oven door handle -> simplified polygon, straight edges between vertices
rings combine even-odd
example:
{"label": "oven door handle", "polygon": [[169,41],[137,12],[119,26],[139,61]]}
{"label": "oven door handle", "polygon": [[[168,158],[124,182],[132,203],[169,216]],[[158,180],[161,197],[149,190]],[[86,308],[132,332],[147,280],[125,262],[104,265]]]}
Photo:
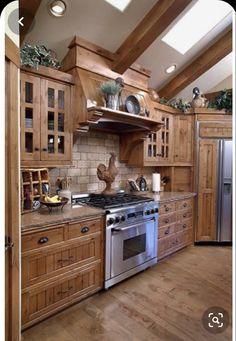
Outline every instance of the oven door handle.
{"label": "oven door handle", "polygon": [[126,231],[128,230],[136,227],[142,225],[142,224],[150,221],[155,220],[155,218],[151,218],[151,219],[146,220],[142,222],[137,223],[139,224],[130,225],[126,227],[122,228],[115,228],[115,227],[110,230],[113,232],[121,232]]}

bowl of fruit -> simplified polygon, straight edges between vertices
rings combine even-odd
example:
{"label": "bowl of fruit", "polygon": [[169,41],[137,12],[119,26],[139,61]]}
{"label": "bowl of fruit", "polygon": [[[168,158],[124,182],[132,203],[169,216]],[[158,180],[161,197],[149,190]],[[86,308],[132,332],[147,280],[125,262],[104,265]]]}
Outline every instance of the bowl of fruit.
{"label": "bowl of fruit", "polygon": [[46,195],[45,196],[44,195],[40,201],[41,205],[47,206],[50,212],[51,212],[53,207],[61,207],[62,210],[65,205],[66,205],[69,200],[69,199],[65,197],[61,197],[58,195],[52,196],[54,197],[48,197],[50,196]]}

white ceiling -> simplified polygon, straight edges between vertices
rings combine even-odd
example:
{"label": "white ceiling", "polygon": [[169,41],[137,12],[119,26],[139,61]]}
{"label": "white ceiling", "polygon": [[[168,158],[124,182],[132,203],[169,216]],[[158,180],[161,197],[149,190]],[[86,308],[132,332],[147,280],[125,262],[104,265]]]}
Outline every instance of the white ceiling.
{"label": "white ceiling", "polygon": [[[48,11],[48,0],[43,0],[36,15],[36,22],[34,28],[26,37],[25,42],[33,44],[42,44],[56,52],[61,61],[67,52],[67,47],[74,36],[77,35],[110,51],[115,52],[126,38],[157,1],[155,0],[132,0],[131,2],[123,13],[113,7],[104,0],[66,0],[68,7],[65,16],[61,18],[56,18],[50,15]],[[213,42],[216,37],[232,22],[232,15],[230,14],[214,28],[191,49],[184,55],[179,53],[160,40],[173,24],[169,26],[137,60],[138,63],[151,70],[150,87],[159,89],[184,68],[184,66],[190,63],[193,58],[201,53],[203,49]],[[230,54],[192,84],[175,97],[182,96],[187,99],[193,87],[199,85],[202,92],[207,92],[217,84],[232,74],[232,61],[233,55]],[[177,69],[173,74],[167,75],[164,70],[173,63],[177,64]],[[213,3],[212,9],[213,11],[219,0],[205,0]],[[184,10],[186,11],[197,1],[195,0]],[[182,16],[180,15],[175,21],[176,21]],[[199,25],[201,22],[201,18],[199,18]]]}

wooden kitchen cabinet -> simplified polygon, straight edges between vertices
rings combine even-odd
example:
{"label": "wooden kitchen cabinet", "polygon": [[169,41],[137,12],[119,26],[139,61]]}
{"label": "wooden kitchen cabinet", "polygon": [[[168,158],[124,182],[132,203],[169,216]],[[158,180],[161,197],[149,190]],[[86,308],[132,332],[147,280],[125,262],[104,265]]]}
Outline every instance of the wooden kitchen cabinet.
{"label": "wooden kitchen cabinet", "polygon": [[159,260],[171,254],[184,247],[192,244],[193,240],[193,198],[184,199],[165,203],[160,203],[159,210],[159,217],[158,222],[159,226],[158,237],[158,260]]}
{"label": "wooden kitchen cabinet", "polygon": [[192,115],[176,115],[174,119],[174,163],[175,165],[179,163],[183,164],[191,164],[193,160],[193,136],[194,138],[193,129],[193,123],[194,123]]}
{"label": "wooden kitchen cabinet", "polygon": [[[37,74],[21,71],[20,81],[21,79],[21,154],[22,166],[51,166],[71,164],[72,160],[72,146],[71,117],[72,113],[71,96],[71,84],[42,76],[45,73]],[[53,69],[53,75],[60,79],[62,73]]]}
{"label": "wooden kitchen cabinet", "polygon": [[198,241],[216,240],[216,230],[217,188],[218,179],[217,176],[217,164],[218,144],[218,140],[205,139],[207,140],[201,140],[199,144],[199,165],[198,188],[198,207],[196,239]]}
{"label": "wooden kitchen cabinet", "polygon": [[217,234],[217,214],[218,190],[219,172],[218,167],[219,145],[219,139],[232,139],[232,115],[223,113],[225,112],[209,110],[209,112],[203,109],[196,109],[196,130],[197,134],[196,147],[195,187],[198,194],[197,207],[197,213],[195,237],[195,242],[201,242],[216,241],[218,237]]}
{"label": "wooden kitchen cabinet", "polygon": [[47,226],[43,226],[36,230],[22,232],[22,328],[24,329],[62,309],[67,306],[84,298],[94,293],[102,288],[104,283],[103,262],[104,262],[103,233],[103,218],[99,217],[98,218],[76,221],[59,225]]}
{"label": "wooden kitchen cabinet", "polygon": [[172,163],[173,159],[173,116],[170,114],[162,112],[160,116],[160,120],[164,125],[158,132],[150,133],[144,144],[144,165],[160,165]]}

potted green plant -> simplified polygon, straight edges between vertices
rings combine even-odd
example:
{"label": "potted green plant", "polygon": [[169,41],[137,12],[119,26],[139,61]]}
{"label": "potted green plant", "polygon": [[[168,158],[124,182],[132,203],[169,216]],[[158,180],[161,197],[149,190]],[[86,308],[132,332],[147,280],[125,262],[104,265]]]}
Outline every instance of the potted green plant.
{"label": "potted green plant", "polygon": [[232,90],[230,89],[225,89],[221,91],[218,96],[213,99],[214,100],[209,101],[208,108],[213,108],[218,110],[222,110],[223,109],[227,112],[232,112]]}
{"label": "potted green plant", "polygon": [[100,85],[100,90],[102,93],[105,101],[106,107],[110,108],[111,109],[118,110],[119,108],[119,92],[121,91],[121,87],[120,84],[113,80],[109,80],[109,81],[102,82]]}
{"label": "potted green plant", "polygon": [[22,65],[24,65],[32,67],[38,69],[40,65],[57,69],[61,67],[61,64],[57,59],[54,52],[50,50],[48,50],[45,46],[37,45],[32,45],[26,44],[21,48],[20,53],[21,66]]}

